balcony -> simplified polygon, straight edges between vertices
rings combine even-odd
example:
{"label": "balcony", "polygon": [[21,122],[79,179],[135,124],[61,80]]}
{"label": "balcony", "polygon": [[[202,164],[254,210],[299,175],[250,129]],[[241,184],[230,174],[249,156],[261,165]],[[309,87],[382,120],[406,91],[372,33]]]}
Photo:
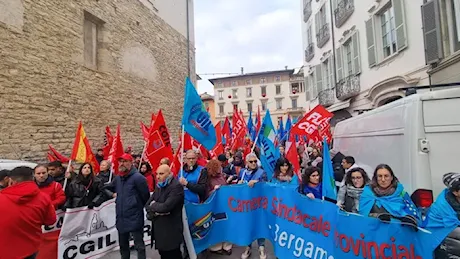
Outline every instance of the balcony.
{"label": "balcony", "polygon": [[341,27],[347,20],[352,14],[354,11],[354,1],[352,0],[342,0],[337,4],[337,8],[334,11],[335,24],[337,28]]}
{"label": "balcony", "polygon": [[341,80],[340,81],[336,86],[336,93],[337,99],[343,101],[359,94],[360,92],[360,83],[359,76],[352,75],[345,78]]}
{"label": "balcony", "polygon": [[335,103],[335,99],[334,90],[332,89],[328,89],[320,92],[319,92],[318,96],[319,102],[322,106],[327,107],[332,105]]}
{"label": "balcony", "polygon": [[287,108],[287,112],[289,113],[304,112],[304,108],[302,107],[294,107],[292,108]]}
{"label": "balcony", "polygon": [[324,46],[327,43],[330,38],[330,33],[329,26],[328,22],[321,27],[316,35],[317,43],[317,47],[320,48]]}
{"label": "balcony", "polygon": [[309,44],[306,49],[305,52],[305,61],[308,62],[313,58],[315,53],[314,52],[314,45],[313,43],[309,43]]}
{"label": "balcony", "polygon": [[305,24],[306,23],[310,17],[312,13],[312,7],[311,0],[307,0],[303,2],[305,2],[305,3],[303,11],[303,16]]}

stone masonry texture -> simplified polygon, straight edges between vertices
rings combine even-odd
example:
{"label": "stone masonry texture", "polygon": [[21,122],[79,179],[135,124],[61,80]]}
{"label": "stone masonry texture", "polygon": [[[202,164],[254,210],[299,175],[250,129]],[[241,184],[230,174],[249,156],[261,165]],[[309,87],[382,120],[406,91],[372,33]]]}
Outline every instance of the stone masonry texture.
{"label": "stone masonry texture", "polygon": [[[139,125],[141,120],[149,124],[151,112],[162,109],[174,144],[178,141],[184,94],[184,80],[187,74],[187,40],[137,0],[0,0],[0,159],[19,159],[40,162],[45,161],[49,143],[69,157],[80,119],[94,151],[103,144],[105,126],[109,125],[115,135],[116,125],[120,124],[124,147],[132,146],[135,152],[141,152],[144,144]],[[98,28],[98,68],[84,66],[84,27],[85,11],[104,22]],[[194,61],[190,71],[195,75]],[[190,60],[194,60],[193,46]]]}

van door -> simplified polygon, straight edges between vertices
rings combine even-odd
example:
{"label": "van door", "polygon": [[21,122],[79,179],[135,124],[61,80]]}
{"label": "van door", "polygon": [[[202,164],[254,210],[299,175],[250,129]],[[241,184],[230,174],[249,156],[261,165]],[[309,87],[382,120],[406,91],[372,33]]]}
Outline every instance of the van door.
{"label": "van door", "polygon": [[447,99],[423,100],[423,110],[424,126],[429,148],[428,152],[430,163],[431,178],[433,183],[433,195],[436,197],[445,187],[442,181],[442,177],[445,173],[452,172],[460,172],[460,98],[451,98]]}

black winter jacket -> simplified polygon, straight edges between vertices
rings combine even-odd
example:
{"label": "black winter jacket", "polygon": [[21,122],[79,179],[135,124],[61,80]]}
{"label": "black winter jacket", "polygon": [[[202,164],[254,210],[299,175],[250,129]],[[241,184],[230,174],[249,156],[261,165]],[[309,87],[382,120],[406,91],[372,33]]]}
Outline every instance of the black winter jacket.
{"label": "black winter jacket", "polygon": [[[152,246],[155,240],[155,246],[157,250],[167,251],[179,248],[183,240],[183,233],[182,210],[184,203],[184,189],[177,179],[173,178],[167,186],[162,188],[157,187],[145,206],[148,218],[152,221]],[[151,201],[155,201],[153,205]]]}
{"label": "black winter jacket", "polygon": [[435,258],[438,259],[460,259],[460,226],[455,229],[449,234],[435,251]]}
{"label": "black winter jacket", "polygon": [[67,199],[65,204],[65,208],[74,208],[86,206],[92,207],[95,206],[99,206],[103,201],[101,194],[103,184],[98,177],[92,177],[92,181],[88,185],[84,185],[82,178],[77,177],[69,183],[68,183],[65,191]]}

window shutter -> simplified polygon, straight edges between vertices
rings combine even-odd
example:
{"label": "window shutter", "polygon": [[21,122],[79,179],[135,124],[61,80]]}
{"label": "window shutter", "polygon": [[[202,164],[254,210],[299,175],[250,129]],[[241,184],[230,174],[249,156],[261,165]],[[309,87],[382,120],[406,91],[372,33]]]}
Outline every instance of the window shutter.
{"label": "window shutter", "polygon": [[311,92],[309,83],[309,78],[308,74],[305,78],[304,76],[304,80],[306,95],[306,101],[309,101],[311,96],[310,97]]}
{"label": "window shutter", "polygon": [[336,84],[336,82],[334,78],[334,73],[335,73],[334,69],[333,62],[332,58],[329,58],[328,67],[329,65],[329,69],[330,75],[329,73],[330,82],[329,80],[330,84],[330,88],[328,89],[332,89],[335,88]]}
{"label": "window shutter", "polygon": [[322,64],[319,64],[315,66],[316,71],[315,75],[316,79],[316,85],[315,90],[316,88],[316,93],[315,98],[322,89],[323,80],[322,75]]}
{"label": "window shutter", "polygon": [[316,28],[315,35],[317,35],[319,33],[320,29],[320,12],[317,12],[315,15],[315,30]]}
{"label": "window shutter", "polygon": [[342,80],[344,76],[343,75],[343,46],[340,46],[340,47],[336,49],[336,56],[335,54],[336,59],[337,75],[337,83],[341,81]]}
{"label": "window shutter", "polygon": [[337,1],[339,0],[332,0],[332,12],[335,18],[335,11],[337,8]]}
{"label": "window shutter", "polygon": [[407,47],[407,38],[405,25],[404,6],[404,1],[402,0],[392,0],[393,7],[394,11],[395,22],[396,32],[396,37],[397,51],[400,51]]}
{"label": "window shutter", "polygon": [[352,36],[352,40],[353,56],[353,74],[356,75],[360,73],[361,73],[360,54],[359,35],[357,30]]}
{"label": "window shutter", "polygon": [[376,58],[375,41],[374,28],[373,17],[365,22],[366,26],[367,45],[368,55],[368,59],[369,67],[373,67],[377,63]]}
{"label": "window shutter", "polygon": [[442,48],[439,11],[438,4],[438,0],[433,0],[422,5],[422,18],[424,38],[426,64],[430,64],[438,62],[442,58],[443,52]]}

